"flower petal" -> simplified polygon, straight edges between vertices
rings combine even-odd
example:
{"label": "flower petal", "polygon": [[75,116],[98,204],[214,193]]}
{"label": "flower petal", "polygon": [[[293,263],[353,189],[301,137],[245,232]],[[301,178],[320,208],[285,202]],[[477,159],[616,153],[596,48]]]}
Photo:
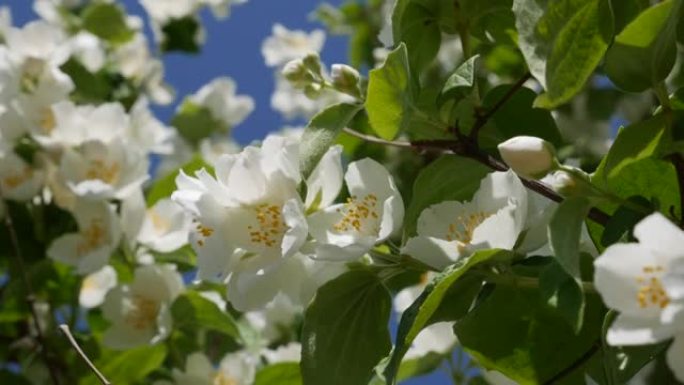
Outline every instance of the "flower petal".
{"label": "flower petal", "polygon": [[668,259],[684,258],[684,232],[672,223],[660,213],[654,213],[645,218],[636,225],[634,229],[634,235],[643,246],[652,250],[662,257]]}
{"label": "flower petal", "polygon": [[657,317],[651,318],[634,317],[624,314],[620,314],[615,320],[608,331],[606,336],[608,344],[614,346],[624,346],[650,344],[659,342],[667,339],[671,337],[673,332],[672,328],[662,324]]}
{"label": "flower petal", "polygon": [[457,241],[448,241],[437,238],[422,236],[411,238],[401,250],[402,254],[407,254],[420,261],[436,269],[441,270],[445,268],[464,256],[459,251],[459,246]]}

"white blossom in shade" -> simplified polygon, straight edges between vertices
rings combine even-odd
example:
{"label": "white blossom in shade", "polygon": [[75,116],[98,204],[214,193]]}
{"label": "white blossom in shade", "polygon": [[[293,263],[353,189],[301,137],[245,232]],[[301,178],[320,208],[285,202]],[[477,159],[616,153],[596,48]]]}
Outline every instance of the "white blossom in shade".
{"label": "white blossom in shade", "polygon": [[65,151],[62,157],[59,168],[59,176],[63,181],[76,196],[88,199],[124,199],[141,187],[148,177],[148,160],[137,148],[126,145],[121,140],[115,140],[108,144],[98,141],[88,141],[76,148],[70,148]]}
{"label": "white blossom in shade", "polygon": [[273,343],[286,337],[283,332],[290,329],[294,324],[297,318],[301,316],[304,309],[302,305],[293,302],[291,298],[283,294],[278,294],[268,303],[260,309],[245,312],[243,316],[253,328],[259,332],[266,345]]}
{"label": "white blossom in shade", "polygon": [[141,148],[145,153],[166,154],[173,152],[173,139],[175,135],[174,131],[158,120],[150,110],[148,100],[144,97],[140,97],[132,107],[130,113],[130,123],[127,128],[126,133],[126,138]]}
{"label": "white blossom in shade", "polygon": [[238,154],[241,150],[240,145],[231,138],[225,134],[221,135],[215,135],[202,139],[199,144],[199,149],[202,159],[210,165],[214,166],[223,155],[228,154]]}
{"label": "white blossom in shade", "polygon": [[226,77],[219,77],[204,86],[195,94],[189,97],[189,100],[196,104],[204,107],[208,109],[213,117],[225,124],[227,128],[231,128],[243,122],[254,109],[254,102],[252,98],[248,96],[236,94],[237,87],[233,79]]}
{"label": "white blossom in shade", "polygon": [[468,256],[476,250],[496,248],[512,250],[525,226],[528,202],[527,192],[515,173],[509,171],[491,173],[482,180],[479,189],[470,202],[445,201],[431,206],[422,211],[417,223],[417,235],[409,240],[401,251],[437,269],[442,269],[460,259]]}
{"label": "white blossom in shade", "polygon": [[[454,348],[457,343],[457,339],[453,331],[453,322],[438,322],[426,327],[417,335],[405,356],[405,360],[420,358],[430,353],[447,354]],[[425,288],[427,284],[435,275],[434,273],[426,273],[421,277],[421,281],[415,285],[407,287],[398,292],[393,301],[394,310],[399,314],[403,313],[418,298]]]}
{"label": "white blossom in shade", "polygon": [[307,192],[305,200],[305,207],[309,210],[314,210],[330,206],[338,196],[343,184],[343,172],[341,156],[343,148],[339,144],[331,147],[323,156],[311,173],[306,182],[307,188]]}
{"label": "white blossom in shade", "polygon": [[44,20],[59,26],[66,26],[66,22],[63,17],[64,10],[71,10],[82,5],[84,0],[35,0],[33,4],[33,10]]}
{"label": "white blossom in shade", "polygon": [[5,43],[15,59],[24,66],[30,67],[34,69],[42,68],[43,65],[53,65],[58,66],[64,63],[69,57],[69,51],[64,31],[60,28],[43,21],[34,21],[25,25],[21,28],[11,28],[7,33],[5,37]]}
{"label": "white blossom in shade", "polygon": [[121,236],[119,220],[112,206],[105,202],[98,202],[79,200],[74,205],[72,213],[75,217],[78,228],[77,232],[64,234],[52,242],[47,251],[47,255],[54,260],[76,267],[78,274],[88,274],[98,270],[106,265],[113,251],[118,247]]}
{"label": "white blossom in shade", "polygon": [[262,354],[268,363],[272,365],[273,364],[291,362],[299,362],[301,358],[301,354],[302,348],[300,342],[291,342],[289,343],[278,347],[274,349],[266,349],[262,351]]}
{"label": "white blossom in shade", "polygon": [[311,235],[317,243],[316,250],[316,258],[323,260],[333,260],[342,261],[355,259],[363,255],[375,245],[387,239],[401,227],[404,214],[403,201],[390,173],[380,164],[368,157],[350,164],[344,177],[350,196],[345,203],[332,205],[309,216],[309,226]]}
{"label": "white blossom in shade", "polygon": [[254,380],[256,372],[256,367],[259,362],[254,356],[245,351],[227,353],[224,357],[216,369],[207,356],[199,352],[191,354],[187,357],[185,371],[174,369],[172,373],[173,380],[176,385],[251,385]]}
{"label": "white blossom in shade", "polygon": [[384,0],[381,10],[382,20],[382,26],[378,35],[378,39],[384,47],[392,47],[394,44],[392,17],[394,10],[395,5],[397,1],[395,0]]}
{"label": "white blossom in shade", "polygon": [[78,60],[86,69],[92,73],[96,72],[103,68],[106,58],[103,42],[98,37],[88,32],[82,31],[70,38],[69,43],[69,48],[72,56],[78,59]]}
{"label": "white blossom in shade", "polygon": [[172,320],[170,310],[171,304],[184,290],[182,278],[172,265],[150,265],[136,268],[133,281],[128,284],[119,285],[108,293],[102,306],[104,318],[109,321],[111,326],[104,332],[103,339],[104,345],[116,350],[129,349],[138,346],[153,344],[165,339],[170,333],[172,328]]}
{"label": "white blossom in shade", "polygon": [[[171,139],[171,146],[173,150],[167,154],[163,154],[161,160],[153,174],[158,178],[163,177],[177,170],[192,160],[195,155],[195,151],[189,143],[184,138],[179,135],[174,135]],[[216,163],[212,163],[213,166]]]}
{"label": "white blossom in shade", "polygon": [[62,101],[51,106],[50,110],[44,112],[39,125],[32,133],[33,138],[44,146],[60,148],[66,146],[77,146],[89,141],[98,141],[107,144],[115,139],[124,139],[131,123],[130,118],[120,103],[106,103],[96,107],[88,105],[78,106],[69,101]]}
{"label": "white blossom in shade", "polygon": [[645,218],[635,226],[633,233],[639,243],[630,243],[616,244],[609,247],[594,261],[595,271],[594,282],[603,300],[607,306],[620,312],[608,331],[606,337],[609,345],[638,345],[655,343],[674,337],[674,341],[667,352],[667,362],[680,380],[684,380],[684,374],[681,369],[684,365],[684,355],[681,350],[684,339],[684,261],[684,232],[658,212]]}
{"label": "white blossom in shade", "polygon": [[272,29],[272,34],[263,42],[261,50],[265,60],[266,65],[272,67],[281,66],[292,60],[301,58],[310,53],[320,53],[323,47],[325,40],[325,31],[317,29],[308,33],[301,30],[289,30],[281,24],[275,24]]}
{"label": "white blossom in shade", "polygon": [[[268,136],[260,147],[248,146],[240,154],[222,156],[216,164],[214,177],[205,170],[198,171],[195,178],[181,172],[176,180],[178,188],[171,197],[192,213],[197,222],[190,241],[198,254],[199,275],[201,279],[225,279],[225,273],[238,263],[247,262],[250,267],[270,265],[295,254],[307,238],[307,225],[303,212],[303,205],[296,190],[301,178],[298,163],[298,144],[280,137]],[[234,249],[233,257],[228,257]]]}
{"label": "white blossom in shade", "polygon": [[140,231],[137,238],[139,243],[151,249],[162,253],[177,250],[188,243],[189,233],[191,229],[191,217],[176,203],[169,199],[161,199],[151,207],[147,209]]}
{"label": "white blossom in shade", "polygon": [[26,162],[11,149],[2,149],[0,146],[0,185],[3,198],[19,201],[27,201],[36,196],[40,191],[44,185],[45,179],[45,173],[40,169]]}
{"label": "white blossom in shade", "polygon": [[140,0],[140,2],[153,21],[158,24],[164,24],[175,19],[181,19],[189,16],[193,16],[199,8],[200,4],[200,0]]}
{"label": "white blossom in shade", "polygon": [[107,293],[117,285],[117,274],[115,269],[108,264],[101,269],[86,276],[83,280],[79,294],[79,303],[81,307],[89,309],[100,306],[103,302]]}

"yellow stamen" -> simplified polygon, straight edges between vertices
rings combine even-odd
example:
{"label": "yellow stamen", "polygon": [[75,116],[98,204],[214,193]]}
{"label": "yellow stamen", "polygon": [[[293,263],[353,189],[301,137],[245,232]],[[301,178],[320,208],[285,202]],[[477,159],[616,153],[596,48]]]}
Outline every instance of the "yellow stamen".
{"label": "yellow stamen", "polygon": [[374,220],[370,223],[377,225],[372,230],[374,233],[379,231],[376,221],[379,217],[377,209],[378,203],[377,195],[369,194],[359,200],[356,196],[349,197],[343,208],[337,210],[344,215],[342,219],[333,226],[333,230],[340,232],[354,231],[358,232],[362,232],[369,220]]}

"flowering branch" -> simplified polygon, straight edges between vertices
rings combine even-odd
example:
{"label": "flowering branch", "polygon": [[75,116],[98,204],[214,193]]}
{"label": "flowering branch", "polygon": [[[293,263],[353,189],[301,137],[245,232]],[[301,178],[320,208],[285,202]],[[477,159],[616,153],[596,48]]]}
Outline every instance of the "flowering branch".
{"label": "flowering branch", "polygon": [[61,331],[65,334],[69,342],[83,360],[89,367],[103,385],[112,385],[106,378],[95,366],[92,362],[87,356],[78,344],[71,332],[68,325],[62,323],[59,327]]}
{"label": "flowering branch", "polygon": [[4,205],[5,210],[4,223],[7,229],[14,254],[20,278],[23,283],[26,294],[25,299],[32,317],[36,333],[36,341],[39,345],[42,356],[49,373],[52,383],[56,385],[60,384],[56,369],[52,364],[48,353],[46,340],[40,323],[38,314],[35,305],[35,297],[33,289],[25,267],[22,253],[17,234],[9,208],[5,202],[2,190],[0,188],[0,204]]}

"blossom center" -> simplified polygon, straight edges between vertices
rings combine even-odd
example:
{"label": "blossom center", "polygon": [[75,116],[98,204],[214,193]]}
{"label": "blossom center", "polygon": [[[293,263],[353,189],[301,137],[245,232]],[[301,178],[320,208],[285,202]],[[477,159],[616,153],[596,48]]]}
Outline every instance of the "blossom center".
{"label": "blossom center", "polygon": [[264,203],[253,208],[257,226],[248,225],[249,236],[252,243],[269,247],[273,247],[277,245],[287,229],[284,221],[282,217],[282,212],[280,206],[266,203]]}
{"label": "blossom center", "polygon": [[462,244],[470,244],[472,240],[473,235],[476,228],[493,214],[480,211],[474,213],[459,215],[454,222],[449,225],[446,236],[446,241],[456,241]]}
{"label": "blossom center", "polygon": [[22,172],[16,173],[9,175],[2,179],[2,182],[4,186],[10,189],[13,189],[26,182],[33,177],[33,170],[29,167],[24,167]]}
{"label": "blossom center", "polygon": [[39,125],[42,129],[44,133],[49,134],[53,131],[56,125],[56,119],[52,109],[48,107],[41,112],[39,121]]}
{"label": "blossom center", "polygon": [[213,234],[215,230],[212,228],[204,225],[200,223],[197,223],[196,228],[197,233],[204,238],[202,239],[197,240],[197,244],[201,247],[203,247],[205,243],[206,238],[208,238]]}
{"label": "blossom center", "polygon": [[107,234],[102,220],[98,218],[93,220],[89,226],[80,232],[81,240],[77,247],[77,254],[80,256],[87,254],[100,247],[106,239]]}
{"label": "blossom center", "polygon": [[227,375],[223,372],[219,370],[214,377],[213,381],[213,385],[236,385],[239,383],[232,377]]}
{"label": "blossom center", "polygon": [[643,274],[636,277],[639,288],[636,299],[641,309],[642,308],[647,308],[652,306],[656,306],[662,309],[668,305],[670,301],[669,297],[666,292],[660,278],[664,272],[664,268],[658,264],[654,266],[645,266],[641,269]]}
{"label": "blossom center", "polygon": [[118,163],[114,162],[110,164],[100,159],[97,159],[90,161],[90,166],[86,172],[86,179],[95,179],[100,180],[108,184],[112,184],[118,180],[120,172],[120,167]]}
{"label": "blossom center", "polygon": [[153,209],[148,209],[148,216],[154,229],[158,234],[162,234],[169,230],[171,224],[169,220],[163,217]]}
{"label": "blossom center", "polygon": [[125,317],[125,322],[132,327],[138,330],[147,329],[155,323],[160,306],[159,302],[138,295],[134,295],[131,301],[131,307]]}
{"label": "blossom center", "polygon": [[375,194],[369,194],[360,199],[356,196],[349,197],[343,207],[336,211],[343,214],[342,219],[337,222],[333,227],[338,232],[356,231],[358,233],[376,233],[380,230],[377,225],[377,220],[379,219],[378,206],[378,200]]}

